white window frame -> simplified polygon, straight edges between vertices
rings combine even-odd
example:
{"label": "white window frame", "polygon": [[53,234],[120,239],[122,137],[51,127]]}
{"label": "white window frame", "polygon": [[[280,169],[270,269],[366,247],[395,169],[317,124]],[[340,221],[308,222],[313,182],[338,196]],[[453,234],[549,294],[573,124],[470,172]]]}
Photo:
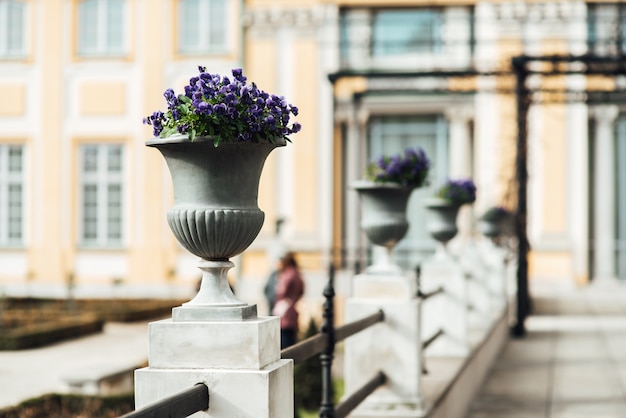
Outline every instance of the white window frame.
{"label": "white window frame", "polygon": [[[24,245],[25,217],[25,183],[24,179],[25,167],[25,149],[24,145],[16,144],[0,144],[0,246],[5,247],[20,247]],[[18,237],[12,237],[11,232],[14,227],[11,217],[11,213],[9,201],[10,195],[10,187],[16,185],[20,186],[19,197],[20,214],[19,214]],[[21,152],[20,171],[9,171],[9,158],[10,150],[18,148]]]}
{"label": "white window frame", "polygon": [[[120,143],[108,143],[102,144],[86,143],[80,145],[79,154],[79,170],[80,175],[79,196],[79,242],[82,248],[121,248],[125,241],[125,213],[124,162],[125,147]],[[87,196],[85,190],[87,186],[95,187],[96,191],[95,223],[95,237],[87,236],[86,219],[87,214],[86,205]],[[119,216],[119,237],[115,238],[110,237],[112,230],[110,223],[112,212],[109,191],[109,186],[119,186],[119,202],[116,206]],[[91,148],[96,150],[96,169],[92,171],[85,171],[85,157],[86,151]],[[117,148],[120,152],[119,161],[120,167],[119,171],[113,171],[109,169],[109,151],[113,148]]]}
{"label": "white window frame", "polygon": [[[77,54],[82,57],[115,57],[127,55],[128,50],[128,3],[124,0],[80,0],[77,5]],[[119,24],[121,41],[121,45],[111,45],[108,35],[111,28],[112,23],[109,18],[109,9],[115,5],[115,3],[119,3],[121,10],[121,21]],[[89,22],[86,26],[95,28],[95,45],[84,45],[84,37],[85,31],[83,14],[87,3],[94,3],[96,8],[95,13],[95,22]]]}
{"label": "white window frame", "polygon": [[413,69],[450,68],[466,68],[471,64],[472,8],[464,6],[448,6],[446,7],[425,7],[421,9],[436,13],[435,17],[439,22],[440,26],[434,28],[431,48],[427,51],[414,50],[386,55],[375,55],[372,49],[373,43],[375,14],[389,9],[352,8],[343,12],[341,16],[340,31],[342,38],[340,47],[343,67],[365,69]]}
{"label": "white window frame", "polygon": [[[229,18],[229,6],[230,2],[226,0],[178,0],[176,5],[177,9],[177,41],[176,49],[177,53],[183,55],[206,54],[221,54],[228,51],[229,39],[229,30],[228,26]],[[183,21],[185,3],[195,2],[197,6],[195,13],[189,13],[197,19],[195,25],[200,34],[196,37],[198,44],[193,45],[185,44],[185,38],[183,34],[186,26]],[[223,23],[222,34],[223,39],[221,43],[214,43],[215,38],[211,35],[212,29],[210,22],[210,17],[213,12],[213,9],[217,3],[221,3],[221,7],[224,15],[216,19],[218,22]],[[187,4],[187,7],[192,7],[193,4]]]}
{"label": "white window frame", "polygon": [[[27,40],[28,35],[27,26],[27,21],[28,3],[23,1],[9,0],[0,0],[0,58],[24,58],[27,54]],[[9,46],[13,36],[19,36],[20,38],[18,42],[20,45],[16,47]],[[19,9],[21,19],[17,20],[11,12],[14,7],[13,13]]]}

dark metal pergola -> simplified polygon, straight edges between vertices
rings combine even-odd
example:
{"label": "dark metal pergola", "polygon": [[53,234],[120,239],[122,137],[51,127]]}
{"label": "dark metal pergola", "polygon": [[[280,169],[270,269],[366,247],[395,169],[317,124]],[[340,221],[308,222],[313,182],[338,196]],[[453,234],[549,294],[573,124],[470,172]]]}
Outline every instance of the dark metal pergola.
{"label": "dark metal pergola", "polygon": [[516,79],[516,99],[518,132],[516,146],[516,173],[517,193],[516,234],[518,242],[517,303],[516,322],[512,328],[513,336],[525,336],[525,320],[531,310],[528,286],[528,254],[530,249],[527,233],[528,132],[528,112],[533,102],[545,103],[582,102],[588,104],[611,104],[626,103],[626,91],[617,89],[610,91],[603,89],[570,90],[566,89],[541,90],[528,88],[527,82],[530,75],[559,76],[579,74],[584,75],[616,76],[626,74],[626,60],[624,56],[600,56],[588,54],[579,56],[569,55],[559,55],[537,56],[522,55],[512,58],[512,66]]}
{"label": "dark metal pergola", "polygon": [[[581,55],[548,55],[540,56],[522,55],[513,57],[511,61],[512,70],[480,71],[472,68],[458,71],[407,71],[403,72],[342,70],[328,76],[332,84],[343,77],[392,78],[451,77],[464,78],[482,76],[514,77],[515,85],[510,88],[500,87],[489,91],[500,94],[515,94],[518,132],[516,142],[515,182],[517,186],[516,232],[518,261],[516,301],[517,305],[516,322],[511,328],[512,335],[521,337],[526,334],[525,321],[531,310],[531,304],[528,286],[528,256],[530,249],[527,233],[528,133],[528,112],[532,104],[561,103],[611,104],[626,103],[626,89],[589,89],[579,90],[563,88],[529,88],[527,82],[530,76],[537,75],[548,77],[575,75],[602,76],[612,77],[626,74],[626,56],[621,53],[617,56],[603,56],[591,54]],[[458,90],[443,90],[433,89],[414,91],[419,94],[428,93],[440,93],[444,94],[457,93],[470,94],[480,92],[476,89]],[[359,100],[363,93],[355,93],[353,100]],[[395,89],[386,93],[399,93]],[[376,90],[380,94],[386,91]],[[409,92],[404,89],[403,94]]]}

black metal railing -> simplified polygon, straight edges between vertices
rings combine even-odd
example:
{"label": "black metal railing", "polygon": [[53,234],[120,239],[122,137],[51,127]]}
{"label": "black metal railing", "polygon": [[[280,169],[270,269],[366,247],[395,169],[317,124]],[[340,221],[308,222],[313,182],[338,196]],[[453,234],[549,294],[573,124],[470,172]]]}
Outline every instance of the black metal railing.
{"label": "black metal railing", "polygon": [[208,387],[203,383],[198,383],[191,388],[184,390],[145,407],[124,415],[119,418],[159,418],[163,417],[174,418],[183,418],[200,411],[208,410],[209,406],[209,394]]}
{"label": "black metal railing", "polygon": [[[335,405],[333,399],[332,367],[336,344],[378,323],[384,322],[385,314],[382,309],[362,318],[335,328],[334,321],[334,301],[335,293],[334,286],[335,268],[332,262],[329,267],[328,281],[323,293],[325,299],[323,307],[322,320],[322,326],[320,332],[290,347],[281,350],[281,359],[292,359],[295,365],[301,363],[319,354],[322,368],[322,388],[319,418],[344,418],[377,389],[386,383],[387,377],[382,371],[378,371],[374,376],[357,390],[345,397],[343,401]],[[124,415],[119,418],[127,418],[186,417],[192,414],[209,408],[209,394],[207,385],[200,383],[191,388],[168,397],[146,407]],[[421,273],[419,265],[416,270],[417,278],[417,296],[423,302],[445,291],[441,287],[426,293],[422,292],[420,278]],[[440,329],[433,335],[421,343],[422,352],[438,338],[443,335],[444,331]],[[422,355],[422,373],[427,373]],[[355,264],[356,270],[360,266]]]}

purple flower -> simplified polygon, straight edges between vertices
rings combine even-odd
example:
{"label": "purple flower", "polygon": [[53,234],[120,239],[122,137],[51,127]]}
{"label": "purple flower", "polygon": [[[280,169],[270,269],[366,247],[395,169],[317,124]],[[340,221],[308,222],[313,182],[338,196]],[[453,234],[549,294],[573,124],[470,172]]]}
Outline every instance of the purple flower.
{"label": "purple flower", "polygon": [[452,180],[448,179],[436,192],[436,196],[447,200],[455,204],[461,205],[469,203],[473,203],[476,199],[476,187],[471,179],[466,179]]}
{"label": "purple flower", "polygon": [[370,180],[381,183],[388,182],[395,183],[405,187],[419,187],[423,185],[426,180],[430,166],[430,162],[424,151],[421,148],[417,150],[407,149],[403,155],[396,155],[390,156],[384,155],[368,165],[367,176]]}
{"label": "purple flower", "polygon": [[182,134],[192,132],[197,136],[215,135],[220,137],[220,141],[231,142],[274,142],[301,130],[301,125],[291,120],[291,116],[297,116],[298,108],[288,103],[285,97],[270,94],[258,88],[255,83],[246,84],[247,79],[240,68],[232,69],[232,78],[206,72],[206,67],[198,66],[199,74],[190,78],[188,86],[184,86],[184,94],[177,96],[173,90],[168,88],[163,94],[168,107],[166,112],[158,111],[143,119],[143,123],[152,126],[154,135],[164,137],[171,135],[177,132]]}

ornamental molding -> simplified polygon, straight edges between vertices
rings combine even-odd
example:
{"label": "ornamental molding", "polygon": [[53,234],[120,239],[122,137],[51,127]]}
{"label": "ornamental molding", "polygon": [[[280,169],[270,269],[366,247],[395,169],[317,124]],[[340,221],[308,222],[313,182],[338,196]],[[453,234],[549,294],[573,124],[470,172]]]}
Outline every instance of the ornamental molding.
{"label": "ornamental molding", "polygon": [[493,5],[493,18],[499,21],[533,21],[539,23],[547,21],[560,21],[567,23],[576,18],[583,19],[586,17],[586,6],[584,2],[577,1],[571,2],[567,1],[563,1],[543,3],[531,3],[522,1],[499,3]]}
{"label": "ornamental molding", "polygon": [[250,9],[246,11],[243,17],[243,24],[246,29],[254,31],[274,33],[279,28],[290,28],[302,31],[318,29],[321,25],[323,21],[323,10],[317,7],[312,7],[308,8],[282,8],[260,9]]}

